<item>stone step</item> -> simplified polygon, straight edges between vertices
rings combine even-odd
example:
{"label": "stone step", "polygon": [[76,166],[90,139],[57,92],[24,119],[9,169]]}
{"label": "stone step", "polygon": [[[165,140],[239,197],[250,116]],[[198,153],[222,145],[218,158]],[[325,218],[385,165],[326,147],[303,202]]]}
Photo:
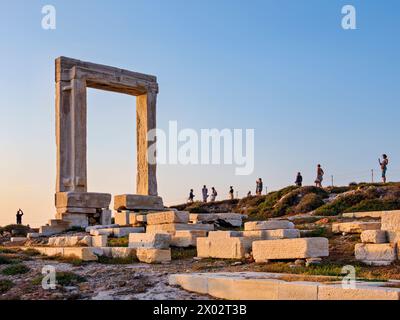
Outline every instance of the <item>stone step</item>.
{"label": "stone step", "polygon": [[169,284],[172,286],[179,286],[188,291],[211,296],[221,299],[230,300],[400,300],[400,288],[394,288],[386,287],[387,283],[375,283],[357,281],[355,288],[344,287],[339,280],[338,283],[328,284],[322,280],[328,277],[320,277],[322,282],[306,281],[284,281],[285,277],[296,278],[296,275],[285,274],[277,274],[258,272],[249,272],[231,273],[228,272],[224,273],[205,273],[175,274],[169,276]]}

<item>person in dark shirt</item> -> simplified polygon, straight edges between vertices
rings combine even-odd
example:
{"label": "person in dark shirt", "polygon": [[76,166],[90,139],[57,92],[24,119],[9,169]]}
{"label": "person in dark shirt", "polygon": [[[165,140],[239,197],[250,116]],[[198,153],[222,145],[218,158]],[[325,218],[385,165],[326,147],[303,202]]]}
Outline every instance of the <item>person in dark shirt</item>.
{"label": "person in dark shirt", "polygon": [[296,186],[300,187],[302,186],[302,182],[303,180],[302,176],[300,172],[298,172],[296,178],[295,182]]}
{"label": "person in dark shirt", "polygon": [[19,210],[17,211],[16,218],[16,223],[19,225],[23,224],[22,223],[22,217],[24,213],[23,212],[19,207]]}
{"label": "person in dark shirt", "polygon": [[193,189],[190,189],[190,194],[189,195],[188,202],[192,203],[195,201],[193,200],[195,196],[193,192]]}
{"label": "person in dark shirt", "polygon": [[234,190],[232,186],[230,186],[229,195],[229,197],[232,201],[234,198]]}

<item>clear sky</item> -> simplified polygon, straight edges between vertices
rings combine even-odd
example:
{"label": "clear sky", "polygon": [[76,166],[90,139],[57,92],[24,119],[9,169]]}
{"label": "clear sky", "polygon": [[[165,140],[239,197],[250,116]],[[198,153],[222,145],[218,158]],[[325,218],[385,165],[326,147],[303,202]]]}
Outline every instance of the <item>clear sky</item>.
{"label": "clear sky", "polygon": [[[255,172],[249,176],[234,176],[233,166],[175,165],[161,165],[158,169],[159,193],[167,204],[184,202],[191,187],[199,199],[202,184],[216,187],[220,198],[225,198],[230,184],[243,196],[250,190],[254,191],[256,178],[262,177],[270,191],[293,183],[297,171],[302,171],[306,185],[314,181],[316,164],[321,163],[326,173],[326,181],[333,174],[338,185],[356,181],[369,181],[371,168],[379,175],[378,157],[386,152],[390,159],[388,178],[392,181],[400,179],[399,123],[400,25],[400,5],[399,1],[355,0],[204,1],[147,0],[139,1],[70,1],[0,0],[0,89],[0,225],[14,222],[16,210],[20,207],[25,211],[25,222],[38,227],[54,216],[55,162],[54,59],[61,55],[156,75],[160,86],[157,108],[157,120],[160,128],[167,128],[169,120],[177,120],[179,128],[244,128],[255,128]],[[135,192],[135,97],[89,89],[88,98],[88,159],[89,191],[115,194]],[[357,11],[357,30],[342,30],[341,25],[341,7],[346,4],[353,4]],[[55,6],[57,15],[56,30],[43,30],[41,8],[47,4]]]}

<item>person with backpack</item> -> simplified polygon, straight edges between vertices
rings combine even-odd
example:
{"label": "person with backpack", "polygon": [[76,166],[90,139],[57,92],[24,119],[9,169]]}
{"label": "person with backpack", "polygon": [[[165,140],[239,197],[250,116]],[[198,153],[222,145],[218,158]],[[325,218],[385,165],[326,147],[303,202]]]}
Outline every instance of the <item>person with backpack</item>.
{"label": "person with backpack", "polygon": [[211,202],[215,202],[217,194],[217,192],[215,188],[213,186],[212,189],[211,198],[210,200]]}

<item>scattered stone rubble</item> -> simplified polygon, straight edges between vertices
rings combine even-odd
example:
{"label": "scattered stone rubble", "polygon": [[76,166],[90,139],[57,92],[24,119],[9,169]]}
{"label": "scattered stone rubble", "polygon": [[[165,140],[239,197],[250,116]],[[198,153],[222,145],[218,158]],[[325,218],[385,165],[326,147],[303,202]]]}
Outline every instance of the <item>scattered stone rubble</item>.
{"label": "scattered stone rubble", "polygon": [[210,232],[207,238],[203,237],[197,238],[197,251],[199,259],[200,258],[244,259],[252,252],[254,258],[256,262],[267,262],[270,260],[300,259],[317,258],[324,257],[329,255],[329,248],[328,239],[324,238],[300,238],[300,232],[294,226],[292,222],[285,220],[270,220],[268,221],[258,221],[246,222],[244,226],[244,231],[218,231]]}
{"label": "scattered stone rubble", "polygon": [[381,218],[381,222],[366,222],[356,221],[331,225],[333,230],[333,231],[337,233],[343,232],[348,233],[360,233],[361,243],[355,244],[355,258],[360,261],[368,265],[379,266],[385,266],[390,264],[399,259],[398,254],[398,249],[400,237],[400,210],[394,210],[392,211],[349,213],[343,214],[343,216],[357,218],[367,218],[365,217]]}

